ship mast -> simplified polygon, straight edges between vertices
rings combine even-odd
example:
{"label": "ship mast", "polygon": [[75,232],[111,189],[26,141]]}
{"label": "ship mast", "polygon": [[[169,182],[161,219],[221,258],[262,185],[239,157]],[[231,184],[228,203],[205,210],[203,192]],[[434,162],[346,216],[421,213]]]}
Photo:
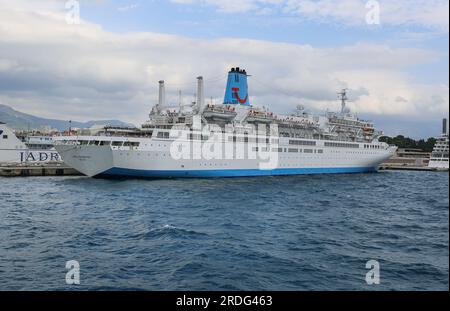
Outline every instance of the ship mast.
{"label": "ship mast", "polygon": [[338,93],[338,97],[341,101],[341,114],[343,114],[345,113],[346,105],[346,100],[348,100],[347,93],[347,89],[345,88],[340,92]]}

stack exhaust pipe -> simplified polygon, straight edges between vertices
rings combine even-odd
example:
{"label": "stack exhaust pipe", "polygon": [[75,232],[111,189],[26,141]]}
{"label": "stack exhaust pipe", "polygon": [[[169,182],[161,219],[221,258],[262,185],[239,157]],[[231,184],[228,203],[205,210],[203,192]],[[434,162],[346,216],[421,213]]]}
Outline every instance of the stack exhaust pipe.
{"label": "stack exhaust pipe", "polygon": [[200,111],[201,112],[204,108],[204,83],[203,78],[204,77],[201,76],[197,77],[197,103],[198,111]]}
{"label": "stack exhaust pipe", "polygon": [[158,110],[161,111],[164,109],[165,105],[165,83],[162,79],[160,82],[159,80],[159,93],[158,106]]}

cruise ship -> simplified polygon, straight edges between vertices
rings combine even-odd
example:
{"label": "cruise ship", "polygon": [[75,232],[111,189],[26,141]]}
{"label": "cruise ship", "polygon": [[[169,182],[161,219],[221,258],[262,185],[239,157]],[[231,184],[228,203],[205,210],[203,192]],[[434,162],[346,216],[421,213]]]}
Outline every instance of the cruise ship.
{"label": "cruise ship", "polygon": [[179,104],[176,108],[167,106],[164,81],[159,81],[159,102],[152,108],[148,121],[139,128],[106,127],[94,135],[86,135],[57,137],[55,147],[66,164],[90,177],[111,178],[191,178],[318,174],[376,172],[380,164],[392,156],[397,148],[377,140],[383,133],[375,129],[372,122],[360,119],[346,107],[347,91],[338,92],[341,105],[340,112],[328,112],[322,115],[309,114],[302,106],[298,106],[295,112],[289,115],[278,115],[263,107],[252,105],[248,90],[248,75],[245,69],[233,68],[228,72],[227,83],[223,102],[219,104],[205,103],[203,77],[197,77],[196,101],[188,105]]}
{"label": "cruise ship", "polygon": [[61,159],[58,153],[54,147],[53,137],[50,135],[45,135],[29,133],[16,133],[4,123],[0,122],[0,164],[36,163],[57,162],[61,162]]}
{"label": "cruise ship", "polygon": [[449,132],[448,119],[443,119],[442,134],[436,139],[436,143],[430,158],[429,167],[434,169],[441,170],[449,170]]}

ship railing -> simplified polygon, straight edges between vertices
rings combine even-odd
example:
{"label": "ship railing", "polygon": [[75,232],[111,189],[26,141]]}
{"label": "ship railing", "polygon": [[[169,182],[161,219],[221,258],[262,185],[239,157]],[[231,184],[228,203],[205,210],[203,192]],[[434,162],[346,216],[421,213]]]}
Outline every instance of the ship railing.
{"label": "ship railing", "polygon": [[236,114],[235,108],[228,108],[230,109],[214,106],[209,105],[205,108],[204,112],[214,112],[228,114]]}

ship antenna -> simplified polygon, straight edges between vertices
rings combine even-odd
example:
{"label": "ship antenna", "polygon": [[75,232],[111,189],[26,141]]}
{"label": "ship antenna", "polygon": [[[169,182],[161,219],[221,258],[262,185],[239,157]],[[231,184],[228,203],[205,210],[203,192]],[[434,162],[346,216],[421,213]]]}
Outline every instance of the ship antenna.
{"label": "ship antenna", "polygon": [[340,92],[338,93],[338,97],[341,101],[341,113],[344,114],[345,112],[346,104],[346,100],[348,100],[347,93],[347,89],[345,88]]}

